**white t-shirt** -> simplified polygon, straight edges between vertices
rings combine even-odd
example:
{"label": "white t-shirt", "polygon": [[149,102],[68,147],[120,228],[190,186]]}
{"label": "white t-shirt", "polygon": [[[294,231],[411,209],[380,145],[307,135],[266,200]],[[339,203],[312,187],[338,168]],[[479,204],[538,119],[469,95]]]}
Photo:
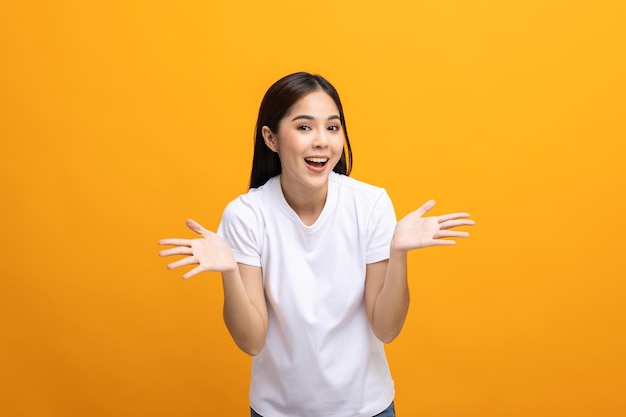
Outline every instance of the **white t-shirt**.
{"label": "white t-shirt", "polygon": [[286,202],[281,189],[279,176],[271,178],[266,184],[238,197],[226,207],[218,231],[231,245],[237,262],[262,267],[269,322],[265,347],[253,359],[249,398],[252,408],[265,417],[370,417],[386,409],[393,400],[394,388],[382,343],[373,333],[367,317],[364,299],[366,264],[388,259],[391,238],[396,224],[396,218],[392,203],[385,190],[333,172],[330,176],[326,204],[314,225],[306,226]]}

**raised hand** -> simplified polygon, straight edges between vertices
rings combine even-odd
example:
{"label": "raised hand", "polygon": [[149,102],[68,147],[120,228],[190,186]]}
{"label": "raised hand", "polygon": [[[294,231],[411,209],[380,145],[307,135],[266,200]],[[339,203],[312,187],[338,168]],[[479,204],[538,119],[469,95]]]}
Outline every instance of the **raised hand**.
{"label": "raised hand", "polygon": [[465,238],[469,236],[468,232],[452,230],[449,229],[461,226],[467,226],[475,224],[473,220],[467,219],[470,214],[461,212],[436,216],[422,217],[435,206],[435,200],[429,200],[418,209],[408,214],[397,223],[392,240],[392,247],[396,250],[404,251],[431,246],[455,245],[456,241],[444,238]]}
{"label": "raised hand", "polygon": [[188,255],[184,258],[169,264],[167,269],[173,269],[187,265],[198,264],[198,266],[184,274],[182,278],[187,279],[201,272],[206,271],[225,272],[234,270],[238,267],[228,243],[221,237],[205,228],[193,220],[189,219],[186,223],[191,230],[201,235],[201,238],[189,239],[170,238],[160,240],[159,245],[171,245],[176,247],[159,251],[159,256],[184,255]]}

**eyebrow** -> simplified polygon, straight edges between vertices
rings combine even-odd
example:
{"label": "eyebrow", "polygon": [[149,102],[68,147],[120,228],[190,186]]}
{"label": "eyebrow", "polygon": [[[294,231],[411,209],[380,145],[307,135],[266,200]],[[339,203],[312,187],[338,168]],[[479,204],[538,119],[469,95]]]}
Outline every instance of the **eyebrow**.
{"label": "eyebrow", "polygon": [[[313,116],[309,115],[298,115],[291,120],[292,122],[298,120],[302,119],[309,120],[315,120],[315,118]],[[338,115],[330,115],[327,120],[336,120],[334,119],[340,120],[340,116]]]}

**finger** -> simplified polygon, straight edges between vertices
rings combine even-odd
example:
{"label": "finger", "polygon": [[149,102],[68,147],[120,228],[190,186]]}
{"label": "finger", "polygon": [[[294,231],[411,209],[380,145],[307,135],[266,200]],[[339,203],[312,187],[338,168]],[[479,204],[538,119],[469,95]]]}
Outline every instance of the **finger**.
{"label": "finger", "polygon": [[439,228],[442,229],[447,229],[455,227],[464,226],[471,226],[475,224],[476,223],[472,220],[466,219],[468,220],[450,220],[442,222],[439,224]]}
{"label": "finger", "polygon": [[451,220],[470,217],[470,214],[463,212],[458,212],[456,213],[445,214],[443,215],[437,216],[438,222],[441,223],[446,221]]}
{"label": "finger", "polygon": [[192,249],[189,247],[183,246],[179,246],[179,247],[167,249],[160,251],[159,254],[161,256],[182,255],[192,255],[193,253]]}
{"label": "finger", "polygon": [[159,240],[158,244],[161,245],[184,246],[189,246],[191,245],[191,241],[190,239],[170,238],[166,238],[168,239],[163,239]]}
{"label": "finger", "polygon": [[425,203],[415,211],[418,213],[420,217],[422,216],[433,208],[435,204],[435,201],[432,199]]}
{"label": "finger", "polygon": [[456,244],[456,241],[452,240],[436,239],[434,239],[431,243],[430,247],[431,246],[451,246]]}
{"label": "finger", "polygon": [[204,236],[208,234],[212,233],[197,222],[192,219],[188,219],[186,222],[187,226],[193,231]]}
{"label": "finger", "polygon": [[194,256],[190,256],[169,264],[167,269],[175,269],[182,266],[185,266],[193,264],[198,263]]}
{"label": "finger", "polygon": [[183,279],[188,279],[197,274],[205,270],[204,269],[204,268],[200,266],[197,266],[183,275]]}
{"label": "finger", "polygon": [[459,231],[441,230],[436,233],[435,233],[434,237],[435,239],[444,238],[465,238],[469,237],[469,232]]}

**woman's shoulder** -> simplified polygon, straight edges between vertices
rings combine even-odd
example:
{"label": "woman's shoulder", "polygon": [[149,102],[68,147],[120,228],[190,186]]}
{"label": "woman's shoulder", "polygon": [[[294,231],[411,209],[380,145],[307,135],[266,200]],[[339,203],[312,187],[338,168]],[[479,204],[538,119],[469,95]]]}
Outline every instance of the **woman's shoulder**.
{"label": "woman's shoulder", "polygon": [[386,190],[382,187],[375,185],[341,174],[335,173],[333,172],[329,179],[329,181],[336,183],[340,191],[357,194],[366,195],[378,196],[382,194],[386,194]]}
{"label": "woman's shoulder", "polygon": [[369,218],[372,214],[379,213],[389,213],[393,212],[393,203],[385,188],[362,181],[341,174],[331,175],[331,180],[336,184],[338,204],[345,207],[352,207],[358,215],[360,212],[365,218]]}
{"label": "woman's shoulder", "polygon": [[250,188],[247,192],[240,195],[228,203],[224,211],[224,215],[251,215],[264,207],[266,203],[268,194],[272,191],[273,183],[276,181],[274,176],[263,185],[256,188]]}

